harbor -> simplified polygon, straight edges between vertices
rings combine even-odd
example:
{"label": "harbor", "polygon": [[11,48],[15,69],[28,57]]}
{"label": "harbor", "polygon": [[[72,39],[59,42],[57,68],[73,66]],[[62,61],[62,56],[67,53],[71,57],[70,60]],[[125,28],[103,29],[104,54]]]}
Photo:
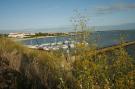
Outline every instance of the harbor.
{"label": "harbor", "polygon": [[74,44],[76,43],[73,41],[64,41],[64,42],[50,43],[43,44],[31,45],[24,45],[27,46],[29,48],[33,49],[46,50],[44,51],[54,50],[58,50],[63,49],[64,50],[72,48],[70,49],[72,49],[76,46]]}

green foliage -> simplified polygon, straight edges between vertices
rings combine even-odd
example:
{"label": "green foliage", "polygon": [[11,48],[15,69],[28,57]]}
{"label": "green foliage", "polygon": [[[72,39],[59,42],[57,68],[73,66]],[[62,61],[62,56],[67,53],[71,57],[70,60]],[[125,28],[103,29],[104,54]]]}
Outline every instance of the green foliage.
{"label": "green foliage", "polygon": [[84,51],[79,55],[77,55],[81,57],[77,57],[80,59],[78,59],[74,62],[72,72],[73,70],[73,74],[77,80],[79,84],[81,89],[129,89],[130,86],[130,89],[134,89],[135,83],[134,84],[135,80],[134,79],[135,77],[133,76],[135,68],[134,62],[135,62],[133,58],[131,58],[121,45],[118,49],[114,49],[103,53],[104,52],[96,52],[98,50],[92,51],[88,51],[91,52],[95,52],[91,54],[90,55],[88,54]]}

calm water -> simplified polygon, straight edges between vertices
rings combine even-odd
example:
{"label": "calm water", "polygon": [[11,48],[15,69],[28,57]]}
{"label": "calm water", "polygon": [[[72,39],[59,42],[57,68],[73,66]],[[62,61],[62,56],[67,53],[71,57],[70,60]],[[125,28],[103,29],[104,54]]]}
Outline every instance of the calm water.
{"label": "calm water", "polygon": [[[88,41],[91,42],[91,41],[97,44],[98,47],[105,47],[117,44],[121,41],[120,40],[121,36],[124,40],[125,41],[134,41],[135,39],[135,30],[128,30],[124,31],[101,31],[93,32],[91,36],[90,35]],[[73,39],[75,37],[70,38],[72,37],[48,37],[46,38],[41,38],[35,39],[23,40],[22,43],[24,43],[26,45],[37,45],[37,43],[40,44],[51,43],[58,42],[62,42],[68,40],[68,41]]]}

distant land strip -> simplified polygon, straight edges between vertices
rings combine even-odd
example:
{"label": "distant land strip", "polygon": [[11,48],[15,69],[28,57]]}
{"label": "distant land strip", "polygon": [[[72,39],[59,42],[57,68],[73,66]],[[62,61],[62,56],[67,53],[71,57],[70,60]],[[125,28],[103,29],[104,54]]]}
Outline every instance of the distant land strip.
{"label": "distant land strip", "polygon": [[[93,55],[93,56],[98,54],[107,53],[111,53],[113,50],[121,48],[121,47],[125,49],[126,51],[127,49],[128,54],[129,54],[134,57],[135,57],[135,54],[134,56],[135,53],[135,41],[130,41],[132,42],[126,42],[115,45],[105,47],[101,48],[99,48],[95,51],[91,52],[93,51],[89,51],[88,53],[89,55]],[[134,53],[131,53],[130,51],[134,52]]]}

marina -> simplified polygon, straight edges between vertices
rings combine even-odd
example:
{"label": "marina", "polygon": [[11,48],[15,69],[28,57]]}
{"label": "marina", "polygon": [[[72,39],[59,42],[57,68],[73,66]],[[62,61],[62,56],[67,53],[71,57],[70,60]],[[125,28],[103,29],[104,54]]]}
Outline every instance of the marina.
{"label": "marina", "polygon": [[68,42],[70,41],[65,41],[63,42],[53,43],[49,43],[38,45],[24,45],[27,46],[29,48],[36,49],[45,50],[46,51],[53,50],[57,50],[61,49],[65,50],[66,49],[70,49],[71,48],[72,49],[76,46],[74,44],[76,43],[73,41]]}
{"label": "marina", "polygon": [[[69,48],[67,47],[72,48],[74,48],[75,40],[75,36],[64,36],[62,37],[56,36],[54,37],[48,37],[28,39],[24,40],[20,40],[22,44],[23,44],[29,48],[36,49],[51,50],[67,49]],[[125,35],[125,37],[123,37],[123,40],[126,42],[130,42],[135,40],[135,31],[133,30],[128,30],[123,31],[98,31],[91,34],[92,35],[88,37],[87,41],[89,44],[94,43],[95,43],[98,48],[102,48],[111,46],[119,44],[121,41],[121,35]],[[79,43],[79,39],[78,41],[75,43]],[[78,36],[77,38],[79,38]]]}

